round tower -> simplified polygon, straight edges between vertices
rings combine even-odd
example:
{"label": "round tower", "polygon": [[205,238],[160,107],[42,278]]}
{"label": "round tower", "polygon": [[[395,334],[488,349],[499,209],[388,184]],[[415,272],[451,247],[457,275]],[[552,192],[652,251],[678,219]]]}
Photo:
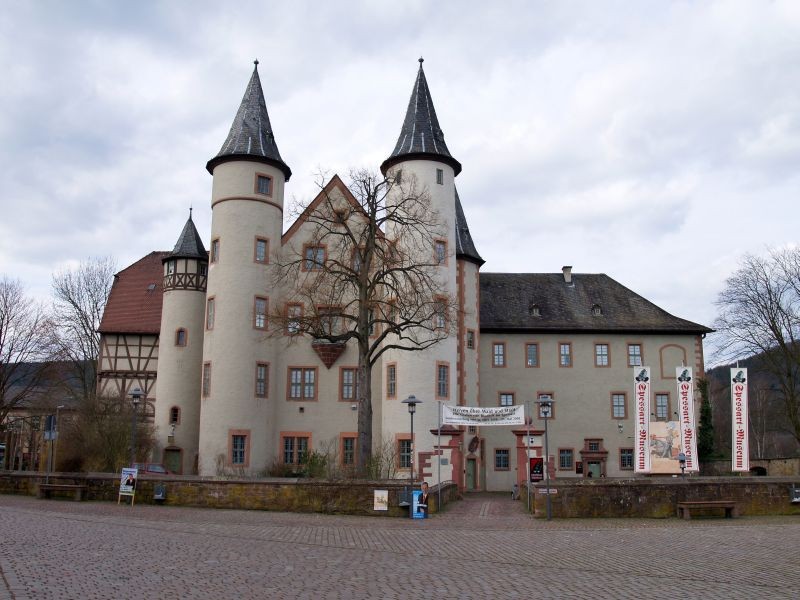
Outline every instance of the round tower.
{"label": "round tower", "polygon": [[207,253],[193,222],[190,208],[190,216],[172,252],[163,259],[164,278],[157,378],[158,384],[158,398],[155,404],[156,454],[169,470],[182,474],[193,474],[197,473],[198,433],[200,414],[200,383],[204,333],[203,322],[208,263]]}
{"label": "round tower", "polygon": [[[432,238],[416,242],[420,254],[415,261],[436,264],[431,267],[440,283],[442,296],[451,302],[460,302],[456,253],[458,247],[455,178],[461,172],[461,165],[450,153],[445,143],[420,58],[420,65],[399,137],[394,150],[381,166],[383,174],[395,180],[397,189],[414,185],[417,193],[426,193],[430,199],[431,213],[436,212],[438,224]],[[414,428],[416,441],[413,454],[415,476],[430,479],[435,461],[432,453],[437,439],[429,431],[438,427],[439,403],[459,404],[459,388],[458,319],[448,317],[443,325],[446,329],[446,338],[424,351],[387,351],[384,355],[384,378],[396,380],[393,398],[383,389],[384,402],[381,417],[382,438],[403,440],[408,438],[410,421],[406,405],[400,402],[411,394],[423,402],[416,409]],[[391,239],[396,233],[387,226],[387,234]],[[456,479],[450,472],[442,477]]]}
{"label": "round tower", "polygon": [[269,310],[277,299],[270,289],[271,276],[270,253],[280,248],[283,216],[284,186],[292,172],[281,158],[274,138],[258,73],[256,65],[229,134],[218,155],[207,163],[207,169],[213,176],[212,199],[212,227],[200,396],[201,400],[199,470],[201,475],[260,472],[271,462],[277,449],[272,430],[273,409],[269,402],[275,399],[274,344],[267,335]]}

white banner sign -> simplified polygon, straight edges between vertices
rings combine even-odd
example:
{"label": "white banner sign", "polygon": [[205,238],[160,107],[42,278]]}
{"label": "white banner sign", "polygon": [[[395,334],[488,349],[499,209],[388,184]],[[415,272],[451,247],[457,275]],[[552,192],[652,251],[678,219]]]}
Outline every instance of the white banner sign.
{"label": "white banner sign", "polygon": [[699,462],[697,458],[697,432],[695,423],[693,373],[691,367],[676,367],[676,375],[679,407],[681,452],[686,456],[685,468],[686,472],[699,472]]}
{"label": "white banner sign", "polygon": [[651,468],[650,444],[649,435],[650,409],[650,367],[634,367],[633,371],[634,383],[635,425],[635,445],[634,468],[635,472],[649,473]]}
{"label": "white banner sign", "polygon": [[732,472],[749,472],[749,431],[747,369],[731,368],[732,429]]}
{"label": "white banner sign", "polygon": [[491,426],[524,425],[524,405],[502,407],[475,407],[443,405],[443,424],[473,426]]}

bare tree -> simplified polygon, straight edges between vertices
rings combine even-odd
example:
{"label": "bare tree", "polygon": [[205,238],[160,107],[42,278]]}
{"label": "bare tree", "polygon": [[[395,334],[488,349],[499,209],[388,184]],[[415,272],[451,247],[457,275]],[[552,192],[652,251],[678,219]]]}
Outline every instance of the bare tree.
{"label": "bare tree", "polygon": [[[372,369],[382,354],[390,350],[419,351],[429,348],[447,337],[446,322],[452,322],[456,306],[441,277],[434,251],[434,241],[442,235],[443,223],[431,204],[427,189],[421,189],[413,176],[404,177],[403,182],[385,178],[368,170],[355,170],[350,173],[350,185],[344,188],[337,176],[324,186],[320,183],[321,193],[300,215],[298,221],[312,232],[301,247],[288,245],[276,262],[275,283],[287,289],[287,310],[276,307],[272,321],[280,330],[294,334],[310,334],[315,344],[344,345],[351,342],[357,345],[358,363],[356,386],[358,410],[358,453],[356,467],[359,473],[365,473],[372,451]],[[291,310],[292,303],[302,303],[306,310],[301,314]]]}
{"label": "bare tree", "polygon": [[52,322],[46,315],[42,306],[27,296],[23,286],[19,281],[11,280],[4,276],[0,281],[0,428],[4,424],[10,412],[40,394],[42,385],[46,378],[49,368],[48,360],[51,354]]}
{"label": "bare tree", "polygon": [[115,261],[109,257],[87,259],[74,270],[64,270],[52,276],[52,289],[54,300],[53,312],[57,326],[55,339],[59,354],[59,358],[71,364],[74,374],[82,388],[82,394],[84,398],[94,395],[96,380],[96,363],[99,353],[99,327],[107,299],[110,292],[116,267]]}
{"label": "bare tree", "polygon": [[772,250],[766,257],[746,255],[741,266],[726,282],[726,287],[720,294],[717,302],[720,312],[715,324],[721,335],[718,352],[720,357],[730,361],[751,356],[756,359],[757,369],[770,374],[776,383],[776,394],[781,400],[790,432],[800,443],[800,345],[797,340],[800,333],[800,249]]}

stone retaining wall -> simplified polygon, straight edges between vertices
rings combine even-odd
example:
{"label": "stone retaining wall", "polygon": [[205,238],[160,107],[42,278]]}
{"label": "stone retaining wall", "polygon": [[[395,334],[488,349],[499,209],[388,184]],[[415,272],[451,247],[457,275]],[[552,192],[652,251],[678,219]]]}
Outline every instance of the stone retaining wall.
{"label": "stone retaining wall", "polygon": [[[403,517],[408,515],[408,509],[399,506],[400,494],[405,488],[403,483],[396,481],[365,482],[361,481],[326,481],[276,478],[265,480],[223,480],[180,476],[161,478],[140,476],[137,483],[136,503],[154,504],[153,496],[154,486],[160,483],[166,487],[166,505],[215,508],[244,509]],[[98,501],[118,501],[119,475],[100,473],[59,473],[50,475],[49,482],[87,485],[87,499]],[[45,473],[0,471],[0,493],[9,494],[36,495],[39,483],[45,482]],[[374,511],[374,490],[389,490],[389,511]],[[458,492],[454,483],[442,483],[442,499],[444,505],[457,498]],[[438,511],[436,486],[431,488],[429,508],[431,513]],[[71,498],[70,493],[64,493],[63,498]]]}
{"label": "stone retaining wall", "polygon": [[[551,494],[552,512],[553,518],[586,517],[630,517],[663,518],[676,516],[678,501],[723,500],[732,500],[738,503],[741,515],[800,515],[800,503],[791,504],[790,491],[791,486],[800,486],[800,478],[774,477],[706,477],[631,479],[601,479],[572,482],[565,480],[552,480],[549,488],[557,493]],[[536,484],[534,503],[536,517],[545,518],[547,494],[541,493],[545,488],[544,484]]]}

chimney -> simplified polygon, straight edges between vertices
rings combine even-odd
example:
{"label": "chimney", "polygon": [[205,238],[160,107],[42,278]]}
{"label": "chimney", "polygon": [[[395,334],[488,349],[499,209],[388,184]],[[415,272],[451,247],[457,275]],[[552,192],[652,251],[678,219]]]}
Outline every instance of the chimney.
{"label": "chimney", "polygon": [[562,269],[563,274],[565,283],[570,284],[572,283],[572,266],[563,266]]}

